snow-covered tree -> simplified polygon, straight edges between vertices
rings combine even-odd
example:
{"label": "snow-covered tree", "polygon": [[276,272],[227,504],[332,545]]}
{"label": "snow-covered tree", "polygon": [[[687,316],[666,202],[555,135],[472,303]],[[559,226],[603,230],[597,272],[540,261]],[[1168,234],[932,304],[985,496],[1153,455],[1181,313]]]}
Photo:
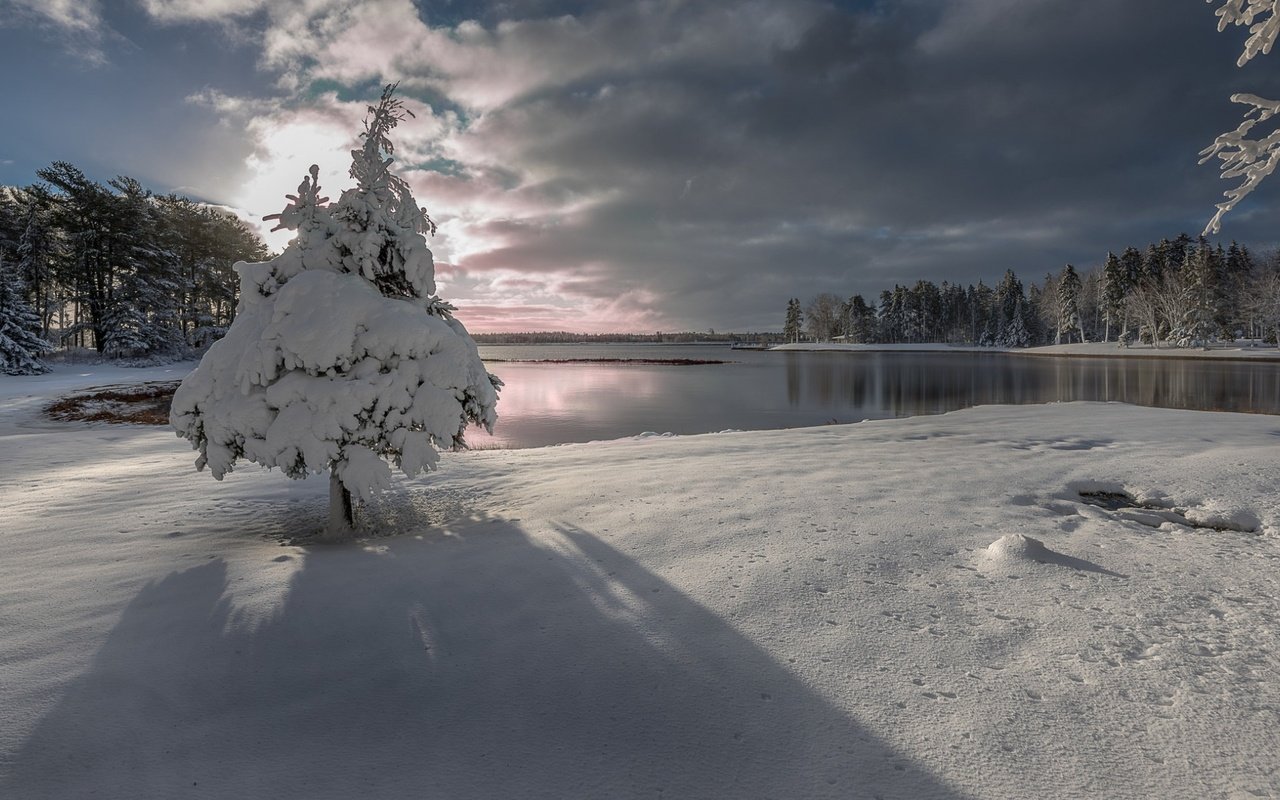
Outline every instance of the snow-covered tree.
{"label": "snow-covered tree", "polygon": [[438,466],[438,449],[465,446],[464,429],[473,422],[490,430],[496,420],[497,378],[488,374],[465,327],[453,317],[453,307],[436,296],[433,259],[424,235],[436,228],[402,179],[390,172],[394,150],[388,133],[411,113],[393,96],[394,84],[387,86],[377,107],[371,107],[349,173],[356,183],[333,204],[321,194],[315,165],[279,216],[279,227],[298,232],[283,254],[265,263],[236,265],[242,288],[236,316],[225,337],[213,345],[173,397],[171,424],[201,453],[195,464],[220,479],[241,459],[280,469],[294,479],[327,471],[330,475],[330,536],[345,536],[353,529],[352,499],[367,500],[391,485],[389,461],[411,478]]}
{"label": "snow-covered tree", "polygon": [[16,247],[17,271],[25,285],[33,308],[41,322],[41,337],[48,340],[55,306],[58,302],[56,286],[57,279],[56,270],[59,246],[57,233],[49,224],[49,200],[46,192],[36,189],[26,192],[27,205],[23,212],[21,231]]}
{"label": "snow-covered tree", "polygon": [[1005,275],[995,289],[994,334],[992,344],[1003,347],[1024,347],[1029,344],[1023,309],[1025,298],[1021,281],[1017,279],[1013,270],[1007,270]]}
{"label": "snow-covered tree", "polygon": [[0,258],[0,372],[12,375],[40,374],[49,371],[41,360],[41,356],[53,348],[40,336],[41,324],[38,314],[25,301],[25,289],[15,269]]}
{"label": "snow-covered tree", "polygon": [[1109,342],[1113,326],[1117,328],[1120,338],[1124,337],[1127,327],[1127,320],[1124,313],[1126,305],[1125,301],[1130,288],[1129,277],[1119,258],[1113,253],[1109,252],[1103,268],[1101,305],[1105,323],[1104,341]]}
{"label": "snow-covered tree", "polygon": [[1055,344],[1061,344],[1064,332],[1069,336],[1073,330],[1078,332],[1081,342],[1085,341],[1079,305],[1082,286],[1079,276],[1074,267],[1069,264],[1064,267],[1058,281],[1058,311]]}
{"label": "snow-covered tree", "polygon": [[1276,341],[1277,333],[1280,329],[1280,263],[1274,258],[1263,264],[1251,278],[1244,307],[1253,321],[1253,335],[1272,341]]}
{"label": "snow-covered tree", "polygon": [[1191,252],[1180,273],[1182,312],[1181,319],[1174,321],[1174,332],[1171,336],[1180,347],[1205,346],[1217,327],[1218,308],[1215,287],[1216,272],[1213,254],[1208,247],[1201,247]]}
{"label": "snow-covered tree", "polygon": [[[1215,157],[1221,161],[1221,177],[1225,179],[1244,179],[1241,184],[1223,193],[1227,199],[1216,206],[1217,210],[1203,231],[1205,235],[1220,232],[1222,217],[1259,185],[1280,163],[1280,129],[1274,129],[1265,136],[1251,138],[1257,126],[1268,122],[1280,114],[1280,101],[1270,100],[1248,93],[1232,94],[1231,101],[1250,107],[1237,129],[1219,135],[1213,143],[1201,152],[1202,164]],[[1280,0],[1207,0],[1210,4],[1221,2],[1222,6],[1216,10],[1219,32],[1230,26],[1248,26],[1249,34],[1237,63],[1241,68],[1257,55],[1270,53],[1280,31]]]}
{"label": "snow-covered tree", "polygon": [[110,301],[101,314],[102,353],[110,357],[171,355],[180,351],[184,344],[178,320],[183,288],[177,259],[172,250],[169,227],[151,193],[134,179],[121,176],[109,184],[118,193],[110,197],[113,285],[109,295]]}
{"label": "snow-covered tree", "polygon": [[1032,341],[1031,334],[1026,324],[1026,316],[1022,298],[1017,297],[1013,311],[1003,330],[999,343],[1001,347],[1018,348],[1030,347]]}

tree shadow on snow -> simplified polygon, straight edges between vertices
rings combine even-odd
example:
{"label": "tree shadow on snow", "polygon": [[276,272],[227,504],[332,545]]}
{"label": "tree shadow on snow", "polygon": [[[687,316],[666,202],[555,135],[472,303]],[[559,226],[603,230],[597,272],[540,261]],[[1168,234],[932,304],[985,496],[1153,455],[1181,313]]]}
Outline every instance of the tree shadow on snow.
{"label": "tree shadow on snow", "polygon": [[170,575],[137,594],[89,667],[25,741],[0,796],[19,798],[450,798],[957,798],[960,794],[862,728],[721,619],[596,536],[571,526],[533,538],[511,521],[477,520],[454,535],[385,540],[373,548],[315,548],[307,554],[276,616],[254,627],[237,623],[226,565],[218,560]]}

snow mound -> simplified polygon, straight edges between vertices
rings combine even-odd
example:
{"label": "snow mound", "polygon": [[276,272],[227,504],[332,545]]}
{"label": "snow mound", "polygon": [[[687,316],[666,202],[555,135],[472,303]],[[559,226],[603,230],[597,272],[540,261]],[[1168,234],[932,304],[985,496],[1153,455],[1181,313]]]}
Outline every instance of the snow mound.
{"label": "snow mound", "polygon": [[1104,575],[1116,578],[1125,578],[1126,576],[1108,569],[1099,564],[1052,550],[1039,540],[1022,534],[1007,534],[993,542],[983,551],[980,565],[984,570],[1007,574],[1011,578],[1019,577],[1014,571],[1034,564],[1064,567],[1083,572]]}
{"label": "snow mound", "polygon": [[990,561],[1008,562],[1013,561],[1034,561],[1044,563],[1053,555],[1057,555],[1047,548],[1042,541],[1022,534],[1008,534],[995,541],[986,548],[986,558]]}

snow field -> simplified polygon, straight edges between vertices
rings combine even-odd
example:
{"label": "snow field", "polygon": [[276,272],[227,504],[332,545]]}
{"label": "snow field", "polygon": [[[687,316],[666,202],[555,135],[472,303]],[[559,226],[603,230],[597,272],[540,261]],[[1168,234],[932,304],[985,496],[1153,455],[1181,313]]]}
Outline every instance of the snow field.
{"label": "snow field", "polygon": [[[39,393],[61,391],[75,381],[59,375],[0,381],[0,643],[0,796],[21,798],[520,797],[1248,798],[1280,795],[1280,501],[1275,492],[1280,424],[1275,418],[1091,404],[979,408],[938,416],[786,431],[643,438],[530,450],[447,454],[429,480],[403,483],[365,516],[371,538],[350,546],[279,545],[277,538],[323,526],[327,485],[242,467],[220,483],[194,471],[186,444],[166,432],[123,426],[54,423],[38,418]],[[1124,492],[1142,507],[1110,509],[1082,502],[1080,492]],[[92,385],[165,376],[141,370],[81,377]],[[1257,528],[1257,533],[1185,526],[1174,519]]]}

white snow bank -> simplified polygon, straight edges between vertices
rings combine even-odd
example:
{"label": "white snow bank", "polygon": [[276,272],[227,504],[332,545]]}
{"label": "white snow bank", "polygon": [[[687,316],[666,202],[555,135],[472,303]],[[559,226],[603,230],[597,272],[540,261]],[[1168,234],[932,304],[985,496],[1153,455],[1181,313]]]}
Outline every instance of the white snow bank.
{"label": "white snow bank", "polygon": [[[0,414],[0,709],[0,797],[204,798],[795,797],[811,798],[1248,797],[1280,793],[1280,537],[1278,419],[1100,404],[975,408],[939,416],[784,431],[641,439],[531,450],[446,454],[447,469],[373,509],[371,532],[405,532],[346,547],[278,546],[271,537],[323,526],[326,481],[291,481],[279,473],[240,470],[219,484],[191,471],[185,446],[166,432],[116,426],[54,425],[22,407]],[[1261,534],[1143,525],[1080,500],[1078,486],[1112,487],[1189,511],[1256,515]],[[1034,557],[991,558],[996,540]]]}

